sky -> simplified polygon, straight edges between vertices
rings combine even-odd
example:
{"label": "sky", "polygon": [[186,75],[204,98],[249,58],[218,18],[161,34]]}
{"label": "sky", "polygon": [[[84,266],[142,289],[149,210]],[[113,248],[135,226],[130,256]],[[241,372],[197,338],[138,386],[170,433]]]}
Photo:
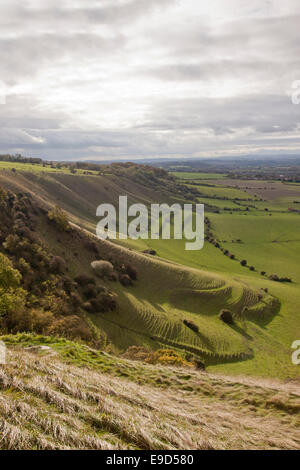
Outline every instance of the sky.
{"label": "sky", "polygon": [[91,160],[157,158],[190,158],[253,155],[300,155],[300,105],[292,103],[292,94],[300,90],[300,4],[297,0],[131,0],[0,0],[0,153],[15,153],[52,160]]}

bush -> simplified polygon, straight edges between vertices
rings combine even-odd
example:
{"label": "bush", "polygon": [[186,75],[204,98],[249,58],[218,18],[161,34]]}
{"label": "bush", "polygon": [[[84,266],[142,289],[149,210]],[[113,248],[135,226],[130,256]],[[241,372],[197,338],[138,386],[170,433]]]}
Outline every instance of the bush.
{"label": "bush", "polygon": [[287,277],[280,277],[276,274],[271,274],[269,277],[270,280],[278,282],[292,282],[292,279]]}
{"label": "bush", "polygon": [[54,256],[51,260],[49,266],[50,272],[54,274],[61,274],[65,271],[66,265],[65,260],[62,258],[58,256]]}
{"label": "bush", "polygon": [[199,332],[199,327],[193,322],[185,319],[184,321],[183,319],[183,323],[189,328],[193,331],[197,333]]}
{"label": "bush", "polygon": [[150,353],[148,357],[145,361],[146,362],[152,364],[160,364],[176,366],[180,366],[193,367],[193,364],[189,362],[184,359],[175,351],[171,349],[160,349],[156,351],[151,353]]}
{"label": "bush", "polygon": [[99,253],[98,247],[96,243],[92,240],[88,239],[84,244],[85,248],[94,253],[98,255]]}
{"label": "bush", "polygon": [[245,260],[241,260],[240,264],[243,266],[246,266],[247,264],[247,260],[243,259]]}
{"label": "bush", "polygon": [[134,346],[130,346],[122,356],[127,359],[134,360],[144,361],[149,357],[150,351],[145,348],[141,346],[136,346],[132,345]]}
{"label": "bush", "polygon": [[250,266],[249,268],[251,271],[255,271],[255,267],[254,266]]}
{"label": "bush", "polygon": [[266,273],[265,271],[261,271],[260,273],[263,277]]}
{"label": "bush", "polygon": [[136,281],[137,279],[138,273],[137,269],[133,266],[129,264],[125,266],[125,270],[126,274],[130,277],[131,280]]}
{"label": "bush", "polygon": [[196,358],[193,361],[195,365],[195,367],[199,370],[205,370],[206,367],[204,362]]}
{"label": "bush", "polygon": [[82,306],[83,309],[90,313],[94,313],[94,309],[91,303],[89,302],[85,302]]}
{"label": "bush", "polygon": [[[117,296],[113,294],[107,292],[103,292],[96,298],[90,299],[89,303],[91,307],[91,311],[94,313],[101,312],[113,311],[116,310],[118,305],[117,300]],[[89,308],[89,304],[87,307]]]}
{"label": "bush", "polygon": [[83,319],[75,315],[72,316],[70,316],[56,320],[51,326],[48,334],[55,336],[56,335],[71,339],[80,339],[86,341],[92,341],[92,334],[89,326],[85,323]]}
{"label": "bush", "polygon": [[21,280],[21,275],[18,270],[14,269],[11,262],[7,257],[0,253],[0,317],[4,316],[15,310],[22,309],[25,302],[27,292],[20,288],[19,289],[19,285]]}
{"label": "bush", "polygon": [[0,288],[3,289],[14,288],[18,286],[19,286],[21,279],[21,275],[18,271],[14,269],[10,260],[4,255],[0,253]]}
{"label": "bush", "polygon": [[3,322],[3,326],[7,332],[15,334],[19,332],[34,332],[38,334],[48,334],[50,328],[54,321],[55,317],[51,312],[45,311],[39,309],[27,310],[23,310],[19,309],[11,312],[6,316]]}
{"label": "bush", "polygon": [[231,311],[226,309],[222,309],[220,312],[219,317],[220,320],[227,324],[233,324],[234,322],[233,317]]}
{"label": "bush", "polygon": [[30,264],[27,262],[26,262],[24,258],[20,258],[18,262],[18,269],[23,275],[27,274],[32,273],[32,270]]}
{"label": "bush", "polygon": [[78,293],[72,292],[70,295],[69,299],[70,301],[70,305],[73,311],[74,309],[75,311],[79,309],[82,303],[82,301],[80,295]]}
{"label": "bush", "polygon": [[69,294],[73,291],[72,290],[76,288],[77,287],[77,283],[72,280],[69,276],[62,276],[61,279],[63,284],[62,285],[64,290]]}
{"label": "bush", "polygon": [[143,253],[153,255],[151,256],[156,256],[157,252],[155,250],[151,249],[146,249],[148,250],[144,250]]}
{"label": "bush", "polygon": [[81,286],[85,286],[89,284],[91,284],[95,285],[95,283],[96,283],[94,278],[83,274],[75,277],[74,280]]}
{"label": "bush", "polygon": [[114,270],[112,263],[108,262],[110,261],[105,261],[102,260],[98,261],[94,261],[90,264],[92,268],[99,277],[109,277],[113,274]]}
{"label": "bush", "polygon": [[66,214],[59,206],[56,206],[56,207],[48,212],[48,219],[53,222],[55,223],[55,224],[60,230],[65,231],[69,231],[70,227],[67,215]]}
{"label": "bush", "polygon": [[89,299],[91,298],[95,298],[97,295],[97,291],[95,287],[96,286],[92,284],[88,284],[83,288],[83,292],[82,290],[84,296]]}
{"label": "bush", "polygon": [[132,286],[132,284],[133,284],[131,279],[130,278],[127,274],[119,274],[119,280],[121,284],[125,287]]}

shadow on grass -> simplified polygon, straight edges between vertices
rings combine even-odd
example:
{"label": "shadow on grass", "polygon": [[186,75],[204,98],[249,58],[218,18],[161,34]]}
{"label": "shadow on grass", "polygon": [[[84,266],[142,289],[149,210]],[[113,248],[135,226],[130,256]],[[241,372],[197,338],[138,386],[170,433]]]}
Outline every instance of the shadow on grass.
{"label": "shadow on grass", "polygon": [[253,340],[253,337],[248,334],[245,330],[238,325],[234,323],[235,324],[227,325],[238,333],[240,334],[244,337],[249,340]]}
{"label": "shadow on grass", "polygon": [[277,316],[280,315],[281,303],[279,299],[278,298],[274,298],[274,302],[272,306],[268,308],[263,312],[262,313],[249,310],[246,313],[245,318],[260,327],[264,329],[265,329],[270,322]]}

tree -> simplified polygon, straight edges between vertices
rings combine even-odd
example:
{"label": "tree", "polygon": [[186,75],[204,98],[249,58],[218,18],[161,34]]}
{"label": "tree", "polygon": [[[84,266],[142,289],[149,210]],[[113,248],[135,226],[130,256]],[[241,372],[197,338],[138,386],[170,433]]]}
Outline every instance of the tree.
{"label": "tree", "polygon": [[19,288],[19,286],[21,279],[21,275],[18,270],[14,269],[11,262],[7,257],[0,253],[0,318],[12,311],[22,307],[25,302],[26,293],[23,289]]}
{"label": "tree", "polygon": [[10,260],[4,255],[0,253],[0,287],[2,290],[6,290],[10,288],[15,288],[19,286],[21,278],[21,274],[16,270],[14,269]]}
{"label": "tree", "polygon": [[220,312],[219,317],[219,319],[225,323],[229,324],[233,324],[234,322],[233,317],[231,311],[226,309],[222,309]]}
{"label": "tree", "polygon": [[68,231],[70,228],[68,218],[65,212],[58,206],[56,206],[56,207],[49,211],[48,213],[48,217],[50,221],[54,222],[57,226],[59,228],[64,231]]}

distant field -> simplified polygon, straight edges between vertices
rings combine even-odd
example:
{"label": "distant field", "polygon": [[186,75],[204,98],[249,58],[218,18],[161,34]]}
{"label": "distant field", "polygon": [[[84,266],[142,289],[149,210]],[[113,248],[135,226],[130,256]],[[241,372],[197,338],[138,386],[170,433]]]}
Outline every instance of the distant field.
{"label": "distant field", "polygon": [[[49,165],[44,166],[41,164],[34,164],[14,162],[6,162],[0,161],[0,170],[10,170],[14,169],[17,171],[25,172],[42,173],[61,173],[70,174],[70,168],[68,167],[56,168]],[[87,170],[77,169],[76,174],[80,175],[85,174],[83,173]],[[89,170],[89,173],[96,174],[99,172]]]}
{"label": "distant field", "polygon": [[201,193],[209,197],[217,196],[218,197],[222,197],[230,199],[253,199],[251,200],[257,199],[253,195],[249,193],[245,190],[236,189],[236,188],[217,186],[211,186],[198,184],[196,185],[188,184],[189,187],[193,187],[197,189]]}
{"label": "distant field", "polygon": [[288,184],[277,181],[246,180],[241,180],[229,179],[223,180],[219,178],[214,180],[210,181],[211,183],[225,187],[231,187],[236,188],[240,190],[245,191],[254,196],[255,195],[264,199],[268,200],[277,199],[283,197],[291,197],[300,198],[300,184]]}
{"label": "distant field", "polygon": [[209,179],[225,178],[227,176],[224,174],[214,173],[210,173],[190,172],[170,172],[172,175],[180,179],[189,180]]}

